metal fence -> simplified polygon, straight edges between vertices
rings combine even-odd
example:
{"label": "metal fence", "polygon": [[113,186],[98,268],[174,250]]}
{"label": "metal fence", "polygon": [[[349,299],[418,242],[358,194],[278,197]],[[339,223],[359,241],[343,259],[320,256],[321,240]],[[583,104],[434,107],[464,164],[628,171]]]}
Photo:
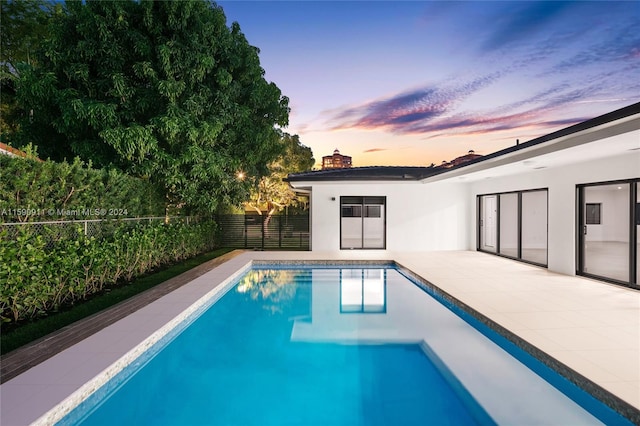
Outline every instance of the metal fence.
{"label": "metal fence", "polygon": [[[219,215],[214,217],[219,229],[219,238],[218,245],[222,247],[251,249],[270,249],[309,250],[309,214],[279,215],[238,214],[240,215]],[[39,235],[49,244],[64,239],[74,239],[80,233],[90,237],[101,238],[107,238],[113,234],[116,229],[131,228],[144,223],[180,222],[195,223],[204,219],[196,217],[168,217],[155,217],[108,219],[0,223],[0,238],[14,239],[25,233]]]}
{"label": "metal fence", "polygon": [[0,223],[0,237],[5,238],[14,239],[26,231],[32,234],[41,235],[47,243],[50,243],[64,239],[73,239],[80,233],[90,237],[103,238],[111,236],[116,229],[122,229],[133,228],[139,224],[150,223],[173,223],[184,222],[188,224],[198,222],[201,218],[193,217],[163,217],[123,218],[113,219],[68,220],[64,221],[22,222]]}
{"label": "metal fence", "polygon": [[251,249],[277,249],[300,250],[309,250],[309,214],[283,215],[275,215],[242,214],[238,215],[219,215],[215,218],[220,230],[220,240],[219,244],[223,247]]}

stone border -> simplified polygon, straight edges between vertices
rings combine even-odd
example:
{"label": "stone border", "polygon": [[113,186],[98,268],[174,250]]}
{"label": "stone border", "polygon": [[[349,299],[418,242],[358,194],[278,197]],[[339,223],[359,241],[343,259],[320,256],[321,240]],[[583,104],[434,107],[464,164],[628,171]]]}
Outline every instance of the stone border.
{"label": "stone border", "polygon": [[107,384],[130,365],[143,365],[176,335],[185,328],[228,291],[244,273],[251,269],[251,263],[248,263],[235,272],[177,316],[163,326],[100,373],[31,424],[35,426],[55,424],[60,421],[96,392],[100,390],[104,385],[108,385],[107,393],[114,386],[118,386],[121,382]]}
{"label": "stone border", "polygon": [[33,367],[39,364],[134,312],[190,282],[225,262],[243,253],[239,250],[235,250],[210,260],[141,293],[74,323],[1,356],[0,383],[4,383]]}

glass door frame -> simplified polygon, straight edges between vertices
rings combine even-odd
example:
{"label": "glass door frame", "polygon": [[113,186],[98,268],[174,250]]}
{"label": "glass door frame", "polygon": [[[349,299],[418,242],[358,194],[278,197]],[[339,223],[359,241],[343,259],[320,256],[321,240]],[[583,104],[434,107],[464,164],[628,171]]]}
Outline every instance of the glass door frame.
{"label": "glass door frame", "polygon": [[[533,189],[480,194],[476,196],[476,209],[477,213],[476,224],[477,237],[476,240],[476,250],[481,252],[495,255],[506,258],[511,259],[530,264],[547,268],[548,266],[548,254],[549,246],[548,242],[549,224],[549,188],[537,188]],[[527,193],[544,191],[546,194],[546,207],[547,212],[546,223],[546,263],[539,263],[522,258],[522,194]],[[512,256],[501,253],[500,241],[501,207],[501,195],[507,195],[510,194],[516,194],[518,198],[517,201],[517,257]],[[496,214],[495,235],[496,245],[495,252],[483,249],[482,246],[482,233],[483,207],[482,198],[489,196],[496,196]]]}
{"label": "glass door frame", "polygon": [[[340,250],[386,250],[387,240],[387,196],[340,196],[340,201],[339,205],[340,211],[340,226],[339,230],[340,246]],[[360,221],[361,232],[360,233],[361,243],[359,247],[351,247],[343,245],[343,220],[342,211],[343,205],[352,206],[360,206],[361,210]],[[372,206],[380,206],[381,210],[383,231],[382,236],[382,247],[366,247],[364,243],[365,239],[365,223],[366,207],[370,207]],[[372,201],[381,201],[382,205]]]}
{"label": "glass door frame", "polygon": [[[632,288],[636,289],[640,289],[640,283],[636,282],[637,278],[638,259],[637,248],[639,235],[637,229],[640,218],[635,215],[640,214],[636,209],[636,204],[639,204],[638,199],[638,188],[640,185],[640,178],[629,179],[589,183],[576,185],[576,269],[576,275],[578,275]],[[629,232],[629,262],[628,281],[623,281],[595,274],[584,272],[585,262],[585,249],[584,251],[586,219],[585,208],[585,188],[590,187],[612,185],[629,185],[629,222],[628,226]]]}

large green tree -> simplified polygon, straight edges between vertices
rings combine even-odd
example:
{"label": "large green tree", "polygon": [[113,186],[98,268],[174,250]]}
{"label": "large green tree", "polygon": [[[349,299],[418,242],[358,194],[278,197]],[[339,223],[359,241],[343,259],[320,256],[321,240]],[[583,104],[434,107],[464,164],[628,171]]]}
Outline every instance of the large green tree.
{"label": "large green tree", "polygon": [[98,166],[113,165],[129,173],[159,181],[165,188],[171,205],[212,212],[220,203],[236,204],[247,195],[248,184],[236,178],[239,169],[254,176],[266,175],[268,164],[280,154],[282,149],[278,127],[288,125],[288,101],[275,84],[266,81],[258,57],[259,50],[249,44],[235,22],[228,28],[222,8],[208,1],[89,1],[67,2],[62,12],[55,15],[50,26],[51,30],[35,66],[25,67],[21,72],[18,99],[24,109],[34,111],[22,125],[28,140],[37,145],[41,154],[55,160],[77,156]]}
{"label": "large green tree", "polygon": [[299,206],[301,200],[284,180],[288,174],[311,170],[315,162],[311,149],[300,142],[298,135],[283,133],[280,140],[284,152],[275,160],[268,165],[269,174],[255,180],[249,201],[244,205],[249,209],[253,210],[260,214],[266,213],[269,217],[275,213],[291,206]]}
{"label": "large green tree", "polygon": [[4,142],[17,131],[17,125],[20,112],[16,104],[16,84],[19,77],[19,69],[22,64],[34,64],[39,43],[46,36],[48,19],[53,8],[51,4],[44,0],[0,0],[0,17],[2,30],[0,40],[0,133]]}

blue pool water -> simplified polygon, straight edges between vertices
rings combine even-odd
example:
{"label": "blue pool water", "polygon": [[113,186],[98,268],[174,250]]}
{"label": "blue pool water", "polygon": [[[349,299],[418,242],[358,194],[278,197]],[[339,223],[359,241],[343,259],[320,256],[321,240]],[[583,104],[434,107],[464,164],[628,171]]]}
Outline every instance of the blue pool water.
{"label": "blue pool water", "polygon": [[[64,424],[110,425],[324,425],[461,425],[507,423],[601,424],[603,407],[588,411],[564,395],[393,268],[275,267],[251,270],[206,311],[142,365],[131,366],[111,383],[113,390],[104,395],[91,397],[60,422]],[[625,419],[608,412],[603,422],[625,424]]]}

